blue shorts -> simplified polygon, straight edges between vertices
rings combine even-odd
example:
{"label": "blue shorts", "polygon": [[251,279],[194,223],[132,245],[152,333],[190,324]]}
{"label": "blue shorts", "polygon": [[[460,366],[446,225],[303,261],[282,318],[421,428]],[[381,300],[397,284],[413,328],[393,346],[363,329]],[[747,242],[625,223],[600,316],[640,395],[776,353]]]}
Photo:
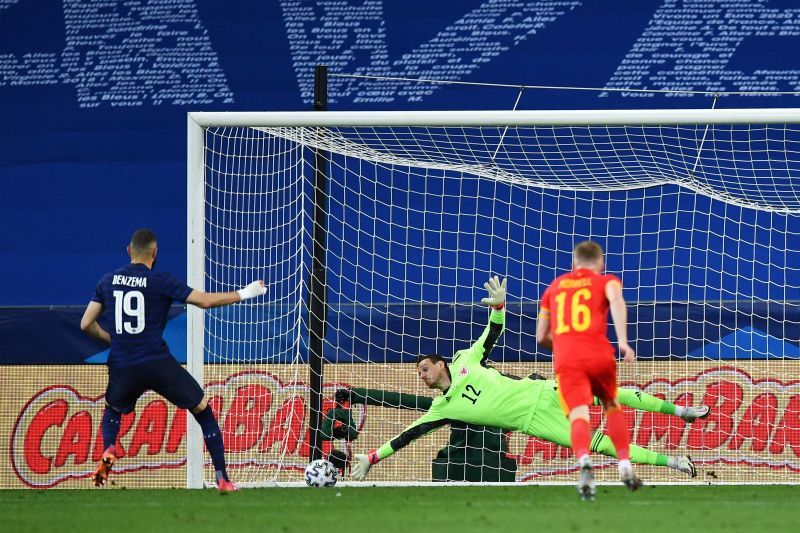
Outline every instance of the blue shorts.
{"label": "blue shorts", "polygon": [[204,396],[204,391],[190,373],[181,366],[173,357],[142,363],[134,366],[108,369],[109,379],[105,397],[107,404],[120,413],[128,413],[134,410],[138,398],[148,390],[152,390],[162,396],[175,406],[185,409],[191,409],[200,404]]}

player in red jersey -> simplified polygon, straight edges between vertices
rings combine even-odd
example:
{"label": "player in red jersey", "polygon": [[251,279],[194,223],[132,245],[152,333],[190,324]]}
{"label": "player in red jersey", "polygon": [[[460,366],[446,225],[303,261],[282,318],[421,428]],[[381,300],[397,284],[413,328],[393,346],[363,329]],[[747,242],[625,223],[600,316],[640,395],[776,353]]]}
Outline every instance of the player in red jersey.
{"label": "player in red jersey", "polygon": [[602,247],[594,241],[583,241],[575,247],[573,257],[573,271],[556,278],[543,294],[537,326],[537,343],[553,351],[555,369],[562,406],[570,421],[572,447],[576,455],[581,471],[578,489],[583,499],[594,499],[595,491],[593,468],[589,453],[591,434],[589,408],[595,395],[600,399],[607,421],[607,432],[618,454],[620,478],[630,490],[635,490],[643,484],[635,475],[630,460],[630,439],[628,425],[616,400],[617,388],[615,352],[607,336],[607,316],[610,309],[617,337],[618,349],[626,362],[635,361],[635,353],[627,341],[627,312],[620,279],[613,275],[602,274],[605,266]]}

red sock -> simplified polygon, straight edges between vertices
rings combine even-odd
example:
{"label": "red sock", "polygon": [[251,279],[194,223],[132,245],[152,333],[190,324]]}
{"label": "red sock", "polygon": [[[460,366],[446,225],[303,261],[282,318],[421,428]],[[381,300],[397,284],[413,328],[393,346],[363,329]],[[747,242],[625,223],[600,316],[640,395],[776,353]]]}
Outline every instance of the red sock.
{"label": "red sock", "polygon": [[629,447],[630,445],[630,438],[628,425],[621,409],[614,409],[607,413],[607,432],[614,445],[618,459],[623,460],[630,460],[630,455]]}
{"label": "red sock", "polygon": [[574,419],[571,424],[571,438],[572,448],[577,458],[580,458],[585,455],[589,454],[591,435],[590,427],[588,421],[581,419]]}

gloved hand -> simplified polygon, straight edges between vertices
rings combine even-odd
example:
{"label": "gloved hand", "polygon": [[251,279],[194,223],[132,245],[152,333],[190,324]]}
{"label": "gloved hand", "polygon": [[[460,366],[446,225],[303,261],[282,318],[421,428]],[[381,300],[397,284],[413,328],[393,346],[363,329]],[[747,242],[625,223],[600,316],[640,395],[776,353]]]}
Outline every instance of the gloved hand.
{"label": "gloved hand", "polygon": [[342,405],[346,403],[350,403],[351,401],[352,390],[348,388],[341,388],[336,390],[334,395],[334,399],[337,404]]}
{"label": "gloved hand", "polygon": [[262,280],[258,280],[252,282],[243,288],[236,291],[240,297],[241,301],[260,296],[266,293],[266,288]]}
{"label": "gloved hand", "polygon": [[353,478],[358,481],[363,481],[366,477],[373,465],[380,461],[375,450],[371,450],[368,455],[362,454],[356,454],[353,458],[351,465],[351,473]]}
{"label": "gloved hand", "polygon": [[502,284],[497,276],[492,276],[484,285],[489,295],[480,301],[491,306],[498,311],[504,307],[506,296],[507,279],[503,279]]}

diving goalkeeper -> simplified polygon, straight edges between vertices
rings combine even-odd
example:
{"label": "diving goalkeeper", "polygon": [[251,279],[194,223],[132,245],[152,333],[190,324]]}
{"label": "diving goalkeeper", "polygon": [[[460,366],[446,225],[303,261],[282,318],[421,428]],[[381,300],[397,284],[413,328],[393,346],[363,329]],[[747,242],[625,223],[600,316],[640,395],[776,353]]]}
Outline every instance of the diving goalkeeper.
{"label": "diving goalkeeper", "polygon": [[[444,393],[433,400],[427,413],[418,419],[397,436],[368,454],[355,454],[352,470],[353,478],[360,481],[365,478],[373,465],[390,456],[420,437],[454,421],[497,427],[507,430],[520,432],[567,447],[571,444],[569,423],[563,414],[554,381],[539,379],[521,379],[505,375],[487,365],[487,358],[504,327],[506,280],[502,282],[495,276],[485,284],[489,296],[481,300],[492,307],[488,324],[481,336],[470,348],[455,353],[450,368],[440,355],[424,355],[417,358],[417,373],[428,388],[440,390]],[[708,416],[710,409],[706,406],[696,407],[680,407],[630,389],[618,389],[619,404],[652,411],[661,411],[663,407],[687,421]],[[670,457],[633,445],[630,450],[632,462],[662,466],[668,466],[696,477],[696,467],[688,456]],[[600,432],[595,432],[591,444],[592,451],[616,457],[613,445],[608,437]]]}

